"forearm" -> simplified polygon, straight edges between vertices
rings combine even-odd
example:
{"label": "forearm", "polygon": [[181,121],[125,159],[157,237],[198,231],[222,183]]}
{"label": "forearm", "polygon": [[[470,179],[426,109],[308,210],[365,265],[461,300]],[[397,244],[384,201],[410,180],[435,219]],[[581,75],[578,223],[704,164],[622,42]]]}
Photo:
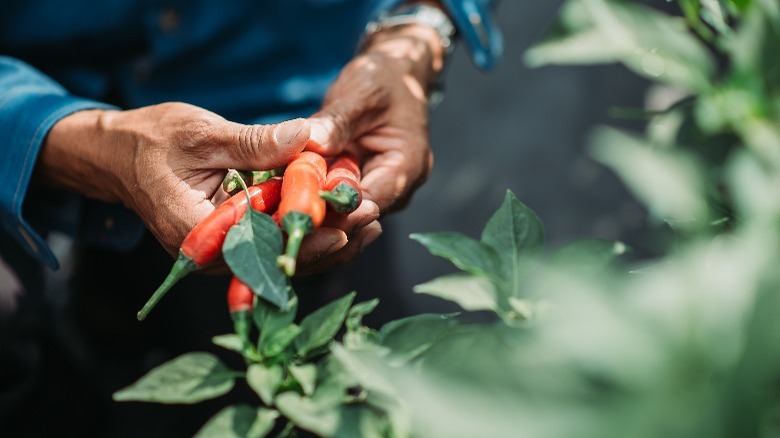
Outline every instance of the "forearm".
{"label": "forearm", "polygon": [[398,68],[421,85],[425,92],[438,82],[438,78],[444,67],[446,55],[450,52],[454,28],[441,2],[430,0],[413,0],[401,2],[394,8],[384,12],[367,25],[362,44],[363,52],[369,54],[377,54],[392,58]]}

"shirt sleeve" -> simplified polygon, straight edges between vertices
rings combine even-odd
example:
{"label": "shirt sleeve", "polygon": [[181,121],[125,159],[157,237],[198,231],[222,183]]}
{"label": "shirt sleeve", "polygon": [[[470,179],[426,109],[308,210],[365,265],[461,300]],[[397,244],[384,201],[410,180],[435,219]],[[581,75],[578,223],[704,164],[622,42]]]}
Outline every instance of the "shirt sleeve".
{"label": "shirt sleeve", "polygon": [[49,131],[56,122],[68,115],[80,110],[100,108],[115,108],[109,105],[70,95],[64,88],[35,68],[15,58],[0,55],[0,221],[6,231],[18,241],[27,252],[53,269],[58,268],[58,262],[40,233],[36,232],[22,216],[22,209],[33,169],[41,146]]}
{"label": "shirt sleeve", "polygon": [[[457,32],[458,39],[463,42],[473,63],[482,70],[489,70],[496,66],[503,55],[503,37],[493,17],[492,11],[497,1],[493,0],[441,0],[441,4],[452,20]],[[379,6],[374,13],[375,17],[380,11],[386,11],[404,4],[414,2],[409,0],[384,0],[379,2]]]}
{"label": "shirt sleeve", "polygon": [[492,8],[496,2],[492,0],[442,0],[442,3],[454,22],[459,38],[465,45],[475,65],[480,69],[489,70],[496,66],[503,55],[503,37],[493,17]]}

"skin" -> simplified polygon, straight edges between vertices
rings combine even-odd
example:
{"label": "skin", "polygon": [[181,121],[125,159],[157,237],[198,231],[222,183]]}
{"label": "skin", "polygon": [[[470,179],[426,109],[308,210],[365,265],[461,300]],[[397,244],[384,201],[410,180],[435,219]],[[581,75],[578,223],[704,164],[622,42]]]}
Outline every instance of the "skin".
{"label": "skin", "polygon": [[346,216],[330,215],[326,220],[326,226],[345,231],[344,241],[338,251],[330,253],[326,259],[311,258],[310,254],[302,252],[309,262],[307,269],[317,270],[327,263],[343,263],[357,256],[364,246],[380,235],[381,227],[377,221],[368,222],[368,218],[398,211],[408,204],[414,192],[428,177],[433,161],[428,134],[428,113],[426,93],[443,66],[444,50],[441,46],[438,34],[431,29],[420,26],[406,26],[380,32],[373,37],[364,51],[347,65],[331,87],[320,110],[309,119],[311,126],[311,140],[307,148],[325,155],[334,155],[346,149],[363,159],[364,164],[361,185],[364,200],[356,211]]}
{"label": "skin", "polygon": [[308,120],[298,119],[274,125],[244,125],[232,122],[202,108],[182,103],[166,103],[125,111],[89,110],[77,112],[60,120],[49,133],[40,152],[34,175],[34,184],[68,189],[98,200],[122,203],[137,213],[165,250],[175,257],[186,234],[224,199],[220,185],[228,169],[270,169],[284,164],[305,147],[326,155],[334,155],[346,148],[365,159],[362,187],[364,200],[358,209],[347,216],[326,219],[322,227],[305,239],[299,254],[298,275],[322,271],[350,260],[381,234],[380,215],[402,208],[427,176],[432,162],[428,141],[425,91],[441,65],[442,51],[435,31],[417,26],[407,26],[375,34],[364,51],[346,66],[330,89],[320,111]]}

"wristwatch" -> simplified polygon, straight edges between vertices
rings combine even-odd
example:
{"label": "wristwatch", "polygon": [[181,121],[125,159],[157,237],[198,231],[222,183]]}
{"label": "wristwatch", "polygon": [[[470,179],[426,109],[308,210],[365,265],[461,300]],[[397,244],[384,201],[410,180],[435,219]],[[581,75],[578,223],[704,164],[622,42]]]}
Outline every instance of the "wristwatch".
{"label": "wristwatch", "polygon": [[396,27],[415,24],[425,26],[433,29],[438,33],[441,40],[441,44],[447,55],[454,49],[453,39],[456,29],[449,17],[441,9],[425,4],[413,4],[411,5],[402,5],[389,11],[382,12],[379,16],[372,20],[366,25],[360,45],[362,47],[365,41],[380,30]]}
{"label": "wristwatch", "polygon": [[362,43],[372,34],[384,27],[416,23],[428,26],[438,31],[442,39],[443,47],[451,47],[456,32],[458,41],[463,43],[474,65],[483,70],[490,70],[497,65],[503,54],[503,38],[491,12],[498,0],[438,0],[441,8],[406,0],[383,0],[391,5],[385,12],[375,12],[370,16],[374,17],[365,28]]}
{"label": "wristwatch", "polygon": [[454,50],[454,38],[456,31],[455,27],[447,14],[440,9],[426,4],[411,4],[401,6],[381,13],[367,24],[358,47],[360,51],[370,38],[380,30],[409,25],[421,25],[433,29],[438,33],[444,53],[443,67],[428,90],[428,105],[430,109],[436,108],[443,98],[443,72],[446,68],[448,55]]}

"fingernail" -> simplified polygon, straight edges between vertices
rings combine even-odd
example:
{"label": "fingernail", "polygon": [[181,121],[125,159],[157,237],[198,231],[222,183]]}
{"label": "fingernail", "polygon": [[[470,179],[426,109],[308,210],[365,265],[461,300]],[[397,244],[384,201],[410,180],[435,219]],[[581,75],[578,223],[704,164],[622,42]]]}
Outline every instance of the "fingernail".
{"label": "fingernail", "polygon": [[281,124],[275,128],[274,136],[278,144],[294,144],[296,139],[305,131],[308,131],[309,125],[305,119],[295,119]]}
{"label": "fingernail", "polygon": [[324,255],[330,254],[335,252],[339,250],[345,246],[347,242],[346,239],[342,238],[342,236],[339,236],[335,238],[334,239],[329,247],[325,250]]}
{"label": "fingernail", "polygon": [[347,244],[347,237],[345,233],[339,229],[322,227],[317,230],[317,239],[321,242],[317,245],[324,249],[320,250],[318,255],[320,258],[324,256],[335,252],[339,250]]}
{"label": "fingernail", "polygon": [[331,140],[331,134],[334,128],[333,122],[327,119],[319,118],[309,119],[311,123],[311,132],[310,139],[319,149],[324,150],[332,147]]}
{"label": "fingernail", "polygon": [[380,214],[378,205],[373,201],[367,199],[363,199],[363,205],[360,206],[369,211],[369,214],[366,215],[366,217],[359,225],[360,228],[367,226],[380,218]]}
{"label": "fingernail", "polygon": [[316,141],[321,145],[325,143],[328,133],[325,127],[320,123],[316,123],[312,125],[311,132],[311,136],[312,140]]}

